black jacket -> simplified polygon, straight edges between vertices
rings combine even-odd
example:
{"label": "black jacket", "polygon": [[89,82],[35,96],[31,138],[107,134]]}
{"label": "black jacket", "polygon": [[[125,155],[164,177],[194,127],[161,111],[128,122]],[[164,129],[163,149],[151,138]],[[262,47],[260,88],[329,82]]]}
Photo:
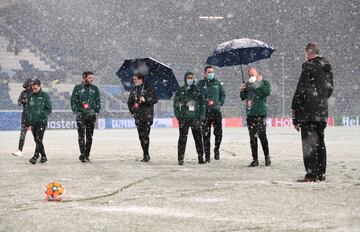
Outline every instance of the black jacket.
{"label": "black jacket", "polygon": [[[130,93],[128,100],[128,108],[131,114],[133,114],[136,124],[141,123],[148,123],[151,125],[153,122],[154,113],[154,109],[153,105],[157,103],[158,102],[158,98],[152,87],[150,85],[143,83],[145,84],[143,84],[139,86],[134,86],[134,87]],[[142,95],[145,99],[145,102],[141,103],[140,104],[140,100],[139,100]]]}
{"label": "black jacket", "polygon": [[333,91],[333,77],[332,68],[329,62],[325,58],[321,57],[316,57],[302,64],[302,71],[293,99],[292,104],[293,116],[294,124],[298,124],[305,121],[327,121],[328,113],[328,101]]}
{"label": "black jacket", "polygon": [[22,115],[22,119],[21,120],[22,124],[29,125],[29,121],[26,109],[26,104],[27,106],[28,100],[29,98],[32,93],[31,87],[22,91],[18,99],[18,105],[23,107]]}

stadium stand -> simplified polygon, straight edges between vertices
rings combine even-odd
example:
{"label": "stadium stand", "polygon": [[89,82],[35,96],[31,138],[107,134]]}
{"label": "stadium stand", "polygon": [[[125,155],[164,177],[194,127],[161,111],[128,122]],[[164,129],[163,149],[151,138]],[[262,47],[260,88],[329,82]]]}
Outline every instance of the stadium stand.
{"label": "stadium stand", "polygon": [[[263,40],[274,46],[277,50],[270,59],[252,64],[259,69],[270,82],[272,86],[272,95],[268,98],[269,116],[290,115],[291,99],[299,77],[303,55],[302,49],[307,41],[316,38],[320,44],[324,53],[334,64],[335,86],[334,95],[330,101],[330,113],[336,115],[360,115],[360,107],[351,107],[355,102],[359,102],[358,59],[359,39],[351,31],[356,22],[352,12],[345,11],[335,3],[324,6],[314,5],[313,9],[330,12],[339,17],[328,18],[333,28],[337,28],[338,34],[336,38],[328,34],[328,29],[318,30],[315,25],[308,27],[304,23],[311,14],[311,8],[301,11],[307,4],[293,1],[275,5],[272,1],[260,1],[271,13],[259,16],[260,22],[253,21],[244,9],[256,7],[253,1],[244,2],[237,15],[229,14],[223,22],[197,21],[197,13],[209,7],[200,2],[188,9],[180,7],[175,1],[168,1],[166,9],[155,1],[147,3],[139,17],[134,18],[131,12],[136,11],[141,1],[137,0],[123,4],[127,11],[113,8],[105,4],[92,3],[97,10],[92,12],[92,17],[84,17],[78,12],[86,1],[80,0],[65,9],[61,2],[46,2],[41,9],[37,6],[41,1],[34,0],[27,5],[18,3],[10,6],[4,11],[0,12],[0,73],[8,73],[3,77],[8,79],[3,88],[9,86],[9,103],[10,110],[21,89],[14,87],[27,78],[36,76],[43,79],[44,85],[51,92],[54,101],[60,101],[53,105],[60,110],[70,110],[68,99],[74,86],[81,80],[80,74],[83,70],[90,69],[95,71],[96,83],[101,89],[105,112],[127,112],[126,102],[128,93],[124,92],[115,73],[125,58],[152,56],[172,67],[179,83],[183,84],[182,75],[189,70],[195,72],[197,78],[202,78],[204,62],[214,47],[225,40],[242,37],[251,37]],[[239,99],[240,72],[238,68],[216,68],[217,77],[223,82],[227,95],[227,100],[223,109],[226,116],[238,116],[243,114],[243,105]],[[166,101],[156,106],[157,115],[172,115],[172,101]],[[210,7],[212,11],[221,13],[232,12],[232,3],[237,6],[236,0],[224,5],[217,3]],[[285,9],[291,12],[292,18],[283,18],[278,12]],[[341,16],[346,22],[346,27],[337,19]],[[343,76],[348,78],[346,83],[338,80]],[[338,48],[340,44],[351,44],[355,45]],[[252,27],[259,23],[259,31]],[[102,10],[110,13],[102,16]],[[59,80],[58,84],[53,84],[53,80]],[[158,13],[161,17],[152,17]],[[351,4],[345,1],[344,5]],[[244,23],[249,26],[243,27]]]}

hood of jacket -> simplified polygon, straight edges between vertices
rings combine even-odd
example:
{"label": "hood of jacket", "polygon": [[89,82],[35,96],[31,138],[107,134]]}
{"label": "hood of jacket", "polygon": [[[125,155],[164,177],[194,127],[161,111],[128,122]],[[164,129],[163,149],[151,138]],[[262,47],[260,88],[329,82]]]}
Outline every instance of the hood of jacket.
{"label": "hood of jacket", "polygon": [[329,61],[323,57],[318,57],[320,56],[316,57],[313,60],[320,64],[323,71],[326,72],[330,72],[332,69],[332,67]]}
{"label": "hood of jacket", "polygon": [[[189,86],[187,84],[187,76],[191,75],[195,75],[193,73],[188,71],[188,73],[187,71],[184,75],[184,79],[183,77],[185,85],[185,86]],[[194,84],[192,85],[195,85],[195,81],[194,79]]]}

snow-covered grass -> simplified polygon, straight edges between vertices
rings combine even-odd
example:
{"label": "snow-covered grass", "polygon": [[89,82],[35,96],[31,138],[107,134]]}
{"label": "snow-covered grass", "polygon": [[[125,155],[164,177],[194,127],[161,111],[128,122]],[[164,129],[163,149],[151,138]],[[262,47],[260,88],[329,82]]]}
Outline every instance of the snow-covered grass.
{"label": "snow-covered grass", "polygon": [[[177,166],[177,147],[178,129],[151,129],[150,163],[140,163],[141,151],[136,129],[108,130],[95,130],[92,158],[93,164],[81,164],[78,159],[77,134],[76,130],[62,131],[45,131],[45,148],[48,155],[49,163],[32,165],[28,161],[35,148],[31,133],[27,135],[23,157],[14,157],[10,154],[17,148],[19,132],[0,132],[0,231],[198,231],[360,231],[360,128],[327,127],[325,136],[328,154],[327,182],[313,183],[295,183],[297,179],[303,177],[304,173],[299,133],[290,128],[268,128],[268,136],[273,166],[265,168],[261,148],[260,153],[262,167],[256,168],[246,168],[251,160],[249,139],[246,128],[225,128],[221,153],[221,159],[204,165],[198,165],[194,144],[190,131],[184,166]],[[51,181],[60,181],[66,188],[63,202],[45,202],[43,194],[44,187]]]}

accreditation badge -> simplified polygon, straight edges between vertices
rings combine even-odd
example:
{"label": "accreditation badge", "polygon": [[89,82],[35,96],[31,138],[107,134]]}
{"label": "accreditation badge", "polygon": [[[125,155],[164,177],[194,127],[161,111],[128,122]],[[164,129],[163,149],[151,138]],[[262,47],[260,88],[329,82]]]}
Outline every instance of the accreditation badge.
{"label": "accreditation badge", "polygon": [[187,103],[188,109],[190,111],[195,111],[195,101],[190,101]]}

